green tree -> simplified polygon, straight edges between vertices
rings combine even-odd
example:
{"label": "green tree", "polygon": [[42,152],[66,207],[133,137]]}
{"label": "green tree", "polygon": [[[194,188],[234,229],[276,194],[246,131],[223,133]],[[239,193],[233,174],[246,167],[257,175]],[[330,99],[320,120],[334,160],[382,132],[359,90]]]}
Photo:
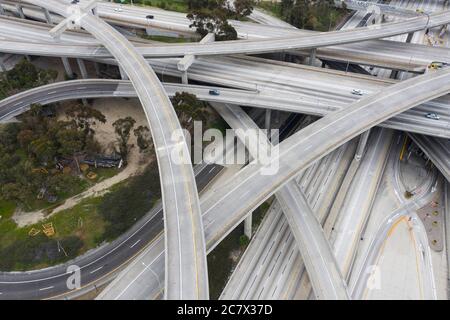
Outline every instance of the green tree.
{"label": "green tree", "polygon": [[52,160],[57,154],[58,150],[54,140],[49,138],[48,136],[43,135],[34,140],[30,143],[30,150],[40,162],[46,162]]}
{"label": "green tree", "polygon": [[234,12],[237,17],[235,18],[239,18],[247,16],[251,14],[253,10],[254,6],[254,1],[252,0],[235,0],[234,3]]}
{"label": "green tree", "polygon": [[101,112],[94,108],[80,104],[76,104],[69,107],[66,111],[66,115],[72,118],[75,122],[78,128],[84,131],[86,135],[90,135],[96,133],[91,127],[96,124],[97,121],[102,123],[106,123],[106,118]]}
{"label": "green tree", "polygon": [[195,95],[185,92],[177,92],[173,98],[172,97],[172,102],[176,112],[179,118],[181,123],[187,124],[188,120],[192,120],[201,121],[205,120],[204,112],[206,104],[198,99]]}
{"label": "green tree", "polygon": [[117,120],[113,123],[113,126],[118,137],[119,147],[119,152],[123,159],[126,164],[127,157],[130,149],[130,148],[128,144],[130,133],[136,122],[132,117],[129,116],[125,118],[121,118]]}
{"label": "green tree", "polygon": [[2,99],[17,92],[29,89],[46,84],[56,79],[57,72],[53,70],[46,70],[35,67],[32,63],[25,59],[23,59],[12,69],[6,72],[0,73],[0,99]]}
{"label": "green tree", "polygon": [[134,136],[135,134],[137,140],[137,144],[140,150],[140,152],[143,152],[149,150],[149,149],[152,144],[152,139],[150,131],[148,127],[146,126],[140,126],[134,130]]}

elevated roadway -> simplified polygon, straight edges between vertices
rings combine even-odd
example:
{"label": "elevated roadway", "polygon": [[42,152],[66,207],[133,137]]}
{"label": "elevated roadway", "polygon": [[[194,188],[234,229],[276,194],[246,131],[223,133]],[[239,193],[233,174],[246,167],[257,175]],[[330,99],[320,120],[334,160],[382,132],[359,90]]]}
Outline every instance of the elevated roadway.
{"label": "elevated roadway", "polygon": [[[83,11],[76,21],[104,45],[117,60],[130,79],[137,93],[149,122],[157,156],[161,182],[161,187],[165,219],[166,267],[166,289],[165,294],[168,299],[208,299],[208,281],[204,239],[197,190],[186,143],[184,136],[179,137],[179,141],[173,141],[172,136],[173,132],[181,129],[177,116],[163,88],[155,74],[139,53],[134,48],[127,39],[106,23],[89,13]],[[79,5],[67,6],[68,2],[33,0],[25,1],[34,4],[68,18],[72,14],[70,7]]]}
{"label": "elevated roadway", "polygon": [[[97,79],[88,79],[84,80],[75,80],[55,83],[28,90],[0,101],[0,121],[7,121],[27,110],[31,104],[47,104],[65,100],[89,98],[124,97],[136,97],[136,93],[130,81],[122,80]],[[188,92],[196,95],[200,100],[249,106],[260,108],[269,108],[281,111],[324,115],[329,114],[331,110],[324,108],[323,112],[312,104],[311,108],[305,104],[298,104],[296,95],[290,95],[286,93],[280,94],[264,93],[265,89],[259,92],[215,87],[164,83],[164,88],[169,96],[174,96],[176,92]],[[417,126],[422,123],[426,111],[416,110],[405,111],[404,116],[410,119],[409,123],[403,124],[402,120],[390,119],[390,124],[381,123],[380,126],[386,126],[395,129],[450,137],[450,130],[442,131],[441,126],[432,131],[429,127],[426,131]],[[220,89],[220,95],[216,96],[208,94],[211,89]]]}
{"label": "elevated roadway", "polygon": [[[313,286],[315,295],[317,299],[334,300],[345,300],[349,298],[347,291],[346,284],[342,277],[328,242],[323,233],[321,226],[317,220],[306,198],[300,190],[295,181],[290,181],[277,192],[276,196],[279,201],[288,221],[295,238]],[[213,106],[223,118],[235,131],[238,138],[245,143],[246,139],[249,139],[248,147],[249,153],[254,159],[258,159],[258,155],[268,152],[273,146],[262,132],[257,133],[260,129],[248,115],[240,107],[214,103]],[[251,132],[255,134],[245,134]]]}
{"label": "elevated roadway", "polygon": [[311,125],[295,134],[280,144],[280,150],[279,155],[270,160],[279,162],[279,170],[277,174],[270,176],[261,175],[262,166],[252,162],[226,183],[218,188],[207,198],[201,201],[205,230],[205,235],[208,253],[210,251],[256,207],[277,191],[286,182],[293,178],[297,173],[350,139],[392,116],[424,101],[433,99],[446,93],[450,90],[450,86],[443,86],[450,78],[450,69],[444,69],[435,73],[423,75],[400,83],[390,87],[377,94],[364,98],[342,110],[331,114],[317,121]]}
{"label": "elevated roadway", "polygon": [[[291,36],[272,39],[244,40],[220,42],[214,42],[206,44],[198,45],[198,43],[179,44],[175,44],[168,46],[159,46],[152,49],[155,55],[161,56],[168,51],[179,56],[190,54],[198,56],[205,55],[253,54],[286,51],[296,49],[310,49],[336,45],[340,45],[368,40],[379,39],[431,28],[450,23],[450,11],[444,11],[423,16],[407,19],[403,21],[388,23],[372,26],[353,29],[316,33],[300,37],[298,36]],[[146,9],[137,9],[142,11],[140,18],[144,27],[151,27],[154,22],[147,21],[144,14]],[[114,13],[115,17],[121,17],[127,21],[131,18],[122,11]],[[98,13],[102,16],[100,7]]]}
{"label": "elevated roadway", "polygon": [[244,219],[247,213],[255,208],[280,188],[283,184],[292,179],[295,174],[315,161],[357,135],[376,125],[384,120],[423,102],[448,93],[450,86],[443,86],[450,77],[450,69],[444,69],[434,73],[416,77],[389,87],[376,94],[364,98],[339,111],[333,113],[317,121],[306,128],[293,135],[280,144],[279,154],[273,157],[267,166],[272,165],[272,161],[278,162],[279,173],[269,176],[262,175],[263,166],[252,162],[247,166],[236,176],[220,188],[206,200],[201,202],[202,211],[205,216],[205,230],[208,252]]}
{"label": "elevated roadway", "polygon": [[[449,48],[438,47],[384,40],[371,40],[358,43],[320,48],[316,53],[317,58],[383,67],[416,72],[423,72],[424,68],[432,61],[450,62]],[[17,53],[24,52],[37,55],[55,55],[73,57],[94,57],[99,58],[112,56],[94,39],[89,39],[86,34],[78,32],[65,32],[57,44],[49,35],[50,28],[47,24],[3,16],[0,20],[0,30],[2,31],[1,44],[2,50]],[[315,32],[305,30],[278,28],[259,25],[253,26],[247,23],[241,27],[245,30],[254,28],[262,36],[255,39],[280,37],[286,35],[299,37],[314,34]],[[162,43],[155,43],[148,48],[149,41],[144,41],[137,38],[131,38],[133,42],[141,53],[148,57],[183,56],[174,53],[170,50],[160,53],[156,53],[151,50],[151,46],[160,45]],[[288,53],[306,56],[310,54],[309,50],[295,50]],[[52,43],[53,52],[50,51],[46,43]],[[24,46],[25,41],[28,47]]]}

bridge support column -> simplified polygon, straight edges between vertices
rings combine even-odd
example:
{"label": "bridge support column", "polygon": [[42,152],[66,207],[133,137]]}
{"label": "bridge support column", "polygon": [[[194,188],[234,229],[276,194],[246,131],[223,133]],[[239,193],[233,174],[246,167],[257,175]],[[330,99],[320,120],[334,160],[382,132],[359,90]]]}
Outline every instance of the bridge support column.
{"label": "bridge support column", "polygon": [[188,75],[187,71],[183,71],[182,74],[182,75],[181,79],[183,84],[188,84]]}
{"label": "bridge support column", "polygon": [[356,161],[360,161],[364,153],[365,149],[370,133],[370,129],[361,134],[358,143],[357,148],[355,153],[355,157],[354,157]]}
{"label": "bridge support column", "polygon": [[265,118],[265,129],[267,130],[267,134],[270,140],[271,119],[271,116],[272,110],[270,109],[266,109]]}
{"label": "bridge support column", "polygon": [[52,21],[51,16],[49,12],[46,8],[43,8],[43,10],[45,17],[46,21],[48,24],[52,24]]}
{"label": "bridge support column", "polygon": [[[83,59],[77,58],[77,62],[80,72],[82,78],[85,79],[89,78],[85,63]],[[87,99],[82,99],[82,102],[84,106],[88,105],[88,103]]]}
{"label": "bridge support column", "polygon": [[414,32],[409,32],[411,33],[408,33],[406,41],[406,43],[410,43],[414,34]]}
{"label": "bridge support column", "polygon": [[121,66],[117,66],[119,67],[119,70],[121,77],[122,80],[129,80],[128,76],[127,75],[124,71]]}
{"label": "bridge support column", "polygon": [[62,57],[61,59],[64,67],[65,69],[66,74],[69,78],[73,78],[74,76],[73,71],[71,67],[69,59],[66,57]]}
{"label": "bridge support column", "polygon": [[249,238],[247,239],[251,239],[252,235],[252,219],[253,213],[252,213],[247,216],[247,217],[244,221],[244,234]]}
{"label": "bridge support column", "polygon": [[311,49],[309,60],[309,65],[312,65],[310,66],[314,65],[314,62],[316,58],[316,53],[317,49],[315,48],[313,49]]}
{"label": "bridge support column", "polygon": [[19,14],[20,18],[25,19],[25,16],[23,11],[23,7],[20,5],[16,5],[16,8]]}
{"label": "bridge support column", "polygon": [[89,78],[88,74],[84,60],[77,58],[77,62],[80,72],[82,78],[85,79]]}
{"label": "bridge support column", "polygon": [[[182,72],[181,79],[183,84],[188,84],[188,79],[187,72],[190,67],[195,61],[195,56],[191,54],[186,54],[177,64],[177,69]],[[205,37],[200,40],[199,44],[203,44],[213,42],[215,39],[215,34],[213,33],[208,33]]]}

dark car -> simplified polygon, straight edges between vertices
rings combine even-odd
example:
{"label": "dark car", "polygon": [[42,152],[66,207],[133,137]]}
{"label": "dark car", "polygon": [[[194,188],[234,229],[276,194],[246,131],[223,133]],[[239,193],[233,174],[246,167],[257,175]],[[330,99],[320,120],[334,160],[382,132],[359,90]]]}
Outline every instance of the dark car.
{"label": "dark car", "polygon": [[216,96],[220,95],[220,91],[217,89],[211,89],[213,90],[209,90],[209,94],[211,95],[215,95]]}
{"label": "dark car", "polygon": [[146,19],[154,19],[154,15],[148,15],[147,14]]}
{"label": "dark car", "polygon": [[72,4],[76,4],[80,1],[78,0],[72,0],[71,3]]}

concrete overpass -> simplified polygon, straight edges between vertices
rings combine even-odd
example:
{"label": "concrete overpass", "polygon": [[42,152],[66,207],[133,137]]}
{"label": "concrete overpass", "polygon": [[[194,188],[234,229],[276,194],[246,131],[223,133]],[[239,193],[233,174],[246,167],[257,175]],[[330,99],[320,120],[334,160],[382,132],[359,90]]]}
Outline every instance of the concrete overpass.
{"label": "concrete overpass", "polygon": [[[65,100],[91,98],[124,97],[138,97],[130,81],[122,80],[100,79],[87,79],[85,80],[76,80],[54,83],[22,92],[0,101],[0,121],[7,121],[27,110],[31,104],[47,104]],[[176,92],[188,92],[195,95],[202,101],[225,103],[278,110],[288,112],[303,113],[324,116],[335,110],[322,110],[313,105],[309,106],[297,103],[297,96],[284,93],[273,94],[264,90],[258,92],[205,86],[187,85],[168,83],[164,83],[164,88],[169,96],[174,96]],[[425,134],[437,134],[450,137],[450,130],[442,131],[441,127],[436,128],[437,133],[430,132],[430,128],[421,131],[420,126],[427,110],[421,110],[416,112],[412,110],[404,111],[404,116],[410,119],[409,123],[404,124],[401,119],[393,118],[380,124],[380,126]],[[209,94],[210,89],[220,89],[220,96],[214,96]]]}
{"label": "concrete overpass", "polygon": [[[183,136],[179,141],[171,141],[172,132],[182,129],[168,97],[155,74],[142,57],[134,48],[127,39],[107,24],[90,13],[82,11],[81,15],[76,18],[77,23],[101,42],[117,60],[130,79],[142,104],[150,126],[157,156],[161,180],[161,188],[165,218],[166,246],[166,298],[171,299],[208,299],[208,284],[206,258],[202,224],[197,190],[186,143]],[[66,3],[51,0],[47,1],[39,0],[26,1],[66,17],[70,17],[72,13]]]}

